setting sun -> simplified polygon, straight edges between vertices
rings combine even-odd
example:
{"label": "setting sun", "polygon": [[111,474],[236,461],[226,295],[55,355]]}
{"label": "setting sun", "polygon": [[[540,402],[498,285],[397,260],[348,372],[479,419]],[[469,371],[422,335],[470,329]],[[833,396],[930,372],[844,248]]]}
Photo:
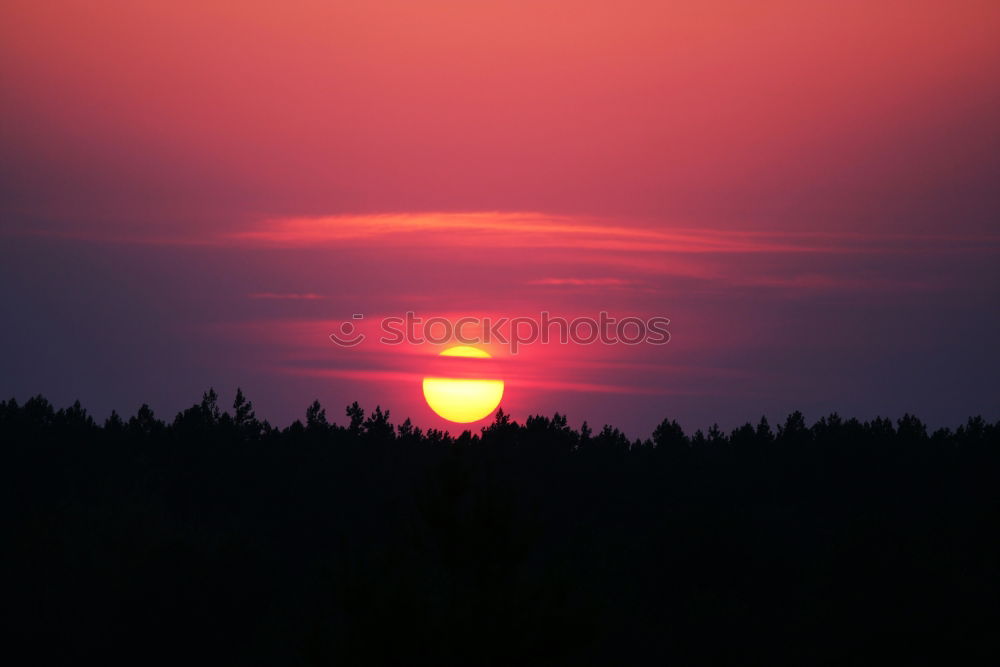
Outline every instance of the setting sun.
{"label": "setting sun", "polygon": [[[423,381],[423,393],[428,405],[436,414],[449,421],[460,423],[474,422],[489,416],[499,405],[504,389],[504,380],[494,379],[434,377],[425,377]],[[492,356],[488,353],[475,347],[461,345],[445,349],[440,356],[488,359]]]}

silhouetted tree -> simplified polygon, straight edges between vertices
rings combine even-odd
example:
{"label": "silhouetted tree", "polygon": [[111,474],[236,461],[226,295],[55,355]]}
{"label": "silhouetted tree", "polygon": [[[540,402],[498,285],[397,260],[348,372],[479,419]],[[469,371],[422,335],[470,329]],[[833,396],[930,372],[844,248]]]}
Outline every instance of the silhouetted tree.
{"label": "silhouetted tree", "polygon": [[911,444],[923,441],[928,438],[926,427],[921,420],[909,414],[904,414],[904,416],[897,421],[897,433],[898,437]]}
{"label": "silhouetted tree", "polygon": [[104,424],[104,430],[110,433],[117,434],[124,432],[125,428],[124,422],[115,410],[112,410],[111,414],[106,420]]}
{"label": "silhouetted tree", "polygon": [[652,436],[652,441],[655,447],[663,453],[674,453],[686,450],[689,445],[688,439],[680,425],[674,420],[664,419],[654,430]]}
{"label": "silhouetted tree", "polygon": [[162,430],[165,426],[163,423],[156,419],[152,409],[144,402],[135,415],[129,419],[127,426],[127,430],[134,435],[150,436]]}
{"label": "silhouetted tree", "polygon": [[318,400],[314,400],[312,404],[306,409],[306,427],[307,431],[318,433],[325,433],[329,428],[329,423],[327,419],[325,410]]}
{"label": "silhouetted tree", "polygon": [[809,426],[800,412],[791,413],[774,435],[765,417],[724,433],[717,424],[688,438],[677,421],[664,419],[649,437],[630,437],[608,424],[595,436],[586,422],[575,431],[564,414],[528,416],[522,425],[501,409],[481,431],[421,431],[408,418],[394,429],[388,410],[350,405],[346,429],[329,423],[318,400],[307,407],[305,418],[279,430],[257,420],[251,403],[238,388],[231,415],[220,411],[214,389],[166,424],[145,403],[126,421],[114,411],[100,426],[78,402],[58,411],[42,396],[0,402],[0,486],[5,505],[5,603],[17,612],[8,622],[9,652],[46,664],[65,664],[91,656],[177,664],[192,657],[224,664],[795,664],[811,660],[833,665],[865,662],[888,637],[891,663],[992,664],[1000,541],[995,530],[1000,496],[1000,425],[975,416],[957,428],[933,431],[911,414],[862,422],[830,414]]}
{"label": "silhouetted tree", "polygon": [[384,413],[379,405],[375,409],[365,421],[363,425],[366,438],[370,441],[381,443],[391,442],[395,437],[395,431],[393,426],[390,421],[390,414],[387,409]]}
{"label": "silhouetted tree", "polygon": [[756,440],[759,445],[768,445],[774,441],[774,436],[766,416],[762,415],[760,420],[756,428]]}
{"label": "silhouetted tree", "polygon": [[349,419],[348,431],[355,436],[360,434],[365,420],[365,412],[359,405],[356,401],[346,408],[346,414]]}
{"label": "silhouetted tree", "polygon": [[262,424],[257,420],[252,402],[247,399],[240,388],[237,388],[233,406],[234,411],[232,419],[234,427],[240,432],[249,437],[254,437],[259,435],[262,430]]}
{"label": "silhouetted tree", "polygon": [[788,415],[784,425],[779,425],[776,440],[781,444],[785,446],[802,446],[808,443],[811,439],[811,435],[810,431],[806,426],[803,414],[799,410]]}
{"label": "silhouetted tree", "polygon": [[622,453],[628,451],[630,444],[628,439],[622,432],[608,424],[605,424],[601,431],[596,437],[592,439],[594,447],[600,450]]}

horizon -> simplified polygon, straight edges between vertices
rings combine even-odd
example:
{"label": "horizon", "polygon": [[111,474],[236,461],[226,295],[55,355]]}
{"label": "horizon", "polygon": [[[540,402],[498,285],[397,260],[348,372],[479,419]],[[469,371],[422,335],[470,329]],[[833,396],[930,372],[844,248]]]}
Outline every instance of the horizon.
{"label": "horizon", "polygon": [[539,419],[547,424],[557,420],[565,420],[570,433],[578,436],[585,431],[598,433],[603,429],[609,429],[625,438],[629,448],[648,446],[654,442],[656,430],[670,424],[679,437],[687,438],[690,445],[694,446],[713,433],[723,440],[733,439],[747,428],[761,429],[773,436],[801,419],[805,428],[812,431],[831,423],[846,425],[854,424],[863,429],[888,426],[890,433],[923,430],[924,436],[934,439],[946,439],[965,429],[982,427],[995,430],[1000,429],[1000,422],[991,423],[980,415],[971,415],[955,424],[936,427],[926,423],[917,414],[877,415],[868,420],[835,412],[812,418],[798,410],[782,415],[762,415],[727,429],[717,422],[688,429],[666,414],[648,434],[631,433],[621,429],[614,423],[595,424],[584,420],[576,424],[565,413],[541,414],[528,414],[520,422],[500,407],[490,413],[488,417],[473,420],[472,424],[443,420],[444,428],[431,427],[425,428],[406,416],[393,415],[390,408],[379,405],[372,407],[353,402],[344,406],[342,413],[330,412],[331,406],[323,404],[317,399],[303,408],[302,415],[285,424],[274,423],[256,410],[252,397],[248,396],[239,388],[233,393],[234,402],[229,404],[224,395],[209,387],[203,393],[201,399],[172,415],[159,413],[145,402],[132,414],[121,413],[114,409],[104,418],[94,415],[78,400],[68,405],[55,405],[43,395],[30,396],[24,402],[13,399],[0,399],[0,405],[13,410],[23,410],[25,405],[44,406],[56,416],[78,417],[98,429],[112,430],[126,426],[137,420],[152,419],[168,429],[182,423],[192,410],[212,414],[218,410],[215,420],[232,421],[241,409],[249,411],[250,419],[257,423],[263,435],[284,435],[307,426],[310,418],[322,413],[323,423],[333,429],[347,429],[356,411],[364,417],[380,416],[393,436],[402,437],[403,428],[420,436],[435,432],[456,441],[468,438],[475,440],[500,423],[522,428]]}

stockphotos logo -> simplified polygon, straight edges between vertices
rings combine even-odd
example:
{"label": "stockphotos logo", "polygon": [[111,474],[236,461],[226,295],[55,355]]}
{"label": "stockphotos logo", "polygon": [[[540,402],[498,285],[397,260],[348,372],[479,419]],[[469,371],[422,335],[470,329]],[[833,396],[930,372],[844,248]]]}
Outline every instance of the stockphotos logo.
{"label": "stockphotos logo", "polygon": [[[542,311],[538,317],[462,317],[454,321],[444,317],[421,318],[410,310],[402,317],[384,317],[379,320],[380,343],[386,345],[410,345],[457,343],[465,345],[496,344],[507,346],[511,354],[516,354],[522,346],[538,343],[626,345],[664,345],[670,341],[669,318],[658,316],[645,319],[633,316],[618,319],[603,311],[596,317],[577,317],[570,320]],[[349,348],[359,345],[369,337],[359,329],[365,315],[355,313],[351,320],[343,321],[336,332],[330,334],[330,339],[339,346]]]}

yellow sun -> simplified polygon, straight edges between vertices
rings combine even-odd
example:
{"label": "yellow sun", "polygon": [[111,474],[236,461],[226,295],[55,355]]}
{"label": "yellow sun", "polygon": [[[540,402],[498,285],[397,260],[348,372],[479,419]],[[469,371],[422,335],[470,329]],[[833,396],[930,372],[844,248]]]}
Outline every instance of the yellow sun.
{"label": "yellow sun", "polygon": [[[471,379],[427,377],[423,379],[423,393],[428,404],[435,413],[447,420],[459,423],[475,422],[492,414],[499,404],[504,390],[504,380],[490,379]],[[491,358],[488,353],[474,347],[461,345],[448,348],[441,352],[441,356],[479,358]]]}

